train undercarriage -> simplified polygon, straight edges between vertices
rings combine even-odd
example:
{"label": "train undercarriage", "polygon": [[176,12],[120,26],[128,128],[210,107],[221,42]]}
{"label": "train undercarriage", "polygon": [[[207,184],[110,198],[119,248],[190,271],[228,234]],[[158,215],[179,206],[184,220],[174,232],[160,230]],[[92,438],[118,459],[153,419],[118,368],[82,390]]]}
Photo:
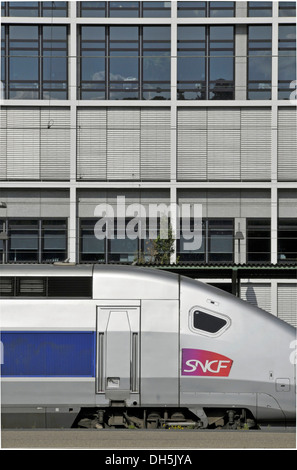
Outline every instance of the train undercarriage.
{"label": "train undercarriage", "polygon": [[93,428],[97,429],[110,428],[149,429],[257,429],[257,425],[255,420],[250,411],[245,409],[228,409],[210,408],[202,410],[195,410],[170,408],[162,409],[135,409],[120,407],[94,409],[82,408],[72,427],[79,428]]}

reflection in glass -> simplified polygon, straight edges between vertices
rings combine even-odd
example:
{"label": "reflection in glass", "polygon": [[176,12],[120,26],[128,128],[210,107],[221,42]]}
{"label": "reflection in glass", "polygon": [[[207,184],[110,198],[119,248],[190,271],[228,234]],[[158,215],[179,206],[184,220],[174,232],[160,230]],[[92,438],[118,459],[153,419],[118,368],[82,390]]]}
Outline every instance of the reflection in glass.
{"label": "reflection in glass", "polygon": [[296,79],[296,25],[279,25],[279,45],[278,52],[279,50],[278,59],[278,99],[290,99],[290,95],[292,92],[292,88],[290,88],[291,83]]}
{"label": "reflection in glass", "polygon": [[[181,262],[201,262],[205,263],[212,262],[233,262],[233,242],[234,224],[233,219],[203,219],[202,242],[201,246],[195,250],[185,249],[185,244],[192,240],[185,240],[182,235],[182,229],[180,239],[178,242],[178,256]],[[190,228],[191,232],[194,232],[193,219],[190,222]]]}
{"label": "reflection in glass", "polygon": [[149,27],[143,26],[143,61],[142,65],[143,77],[143,84],[142,99],[153,99],[157,100],[168,99],[170,98],[170,27],[162,26]]}
{"label": "reflection in glass", "polygon": [[258,26],[248,26],[248,99],[271,99],[271,83],[272,51],[272,31],[271,26],[256,25]]}
{"label": "reflection in glass", "polygon": [[80,233],[80,262],[105,262],[105,240],[100,240],[95,237],[94,228],[97,220],[91,219],[85,219],[81,220]]}
{"label": "reflection in glass", "polygon": [[80,99],[105,99],[105,84],[106,56],[105,33],[105,26],[82,26],[80,32]]}
{"label": "reflection in glass", "polygon": [[67,37],[67,26],[6,25],[2,29],[2,62],[3,72],[2,79],[4,83],[5,95],[5,99],[67,99],[67,84],[68,80],[67,73],[68,54]]}
{"label": "reflection in glass", "polygon": [[234,17],[234,8],[235,2],[227,1],[178,1],[177,4],[178,17]]}
{"label": "reflection in glass", "polygon": [[248,16],[251,17],[271,17],[272,15],[272,2],[267,2],[256,1],[252,2],[248,2]]}
{"label": "reflection in glass", "polygon": [[[164,26],[112,26],[108,27],[102,26],[82,26],[80,32],[80,82],[79,95],[80,99],[105,99],[116,100],[139,99],[170,99],[170,26]],[[107,77],[105,70],[109,72]]]}
{"label": "reflection in glass", "polygon": [[12,220],[9,224],[8,262],[25,262],[23,261],[31,262],[38,262],[38,233],[39,235],[38,226],[38,221],[34,221],[28,220],[29,221],[19,220]]}
{"label": "reflection in glass", "polygon": [[234,99],[234,31],[233,26],[178,26],[178,48],[177,89],[178,99],[183,99],[202,100],[206,99],[221,100],[225,99],[227,100]]}
{"label": "reflection in glass", "polygon": [[139,51],[138,30],[138,26],[132,27],[112,26],[110,30],[109,79],[109,99],[138,99],[139,95]]}
{"label": "reflection in glass", "polygon": [[280,1],[279,4],[279,17],[296,17],[296,2],[292,2]]}

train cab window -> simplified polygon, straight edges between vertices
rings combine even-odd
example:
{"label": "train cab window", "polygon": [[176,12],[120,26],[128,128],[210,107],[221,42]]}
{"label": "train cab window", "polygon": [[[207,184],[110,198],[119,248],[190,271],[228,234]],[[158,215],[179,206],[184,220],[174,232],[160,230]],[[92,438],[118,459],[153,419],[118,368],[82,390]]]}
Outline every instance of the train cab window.
{"label": "train cab window", "polygon": [[222,317],[211,314],[194,309],[192,313],[192,325],[193,329],[206,334],[217,334],[227,327],[229,323],[228,320]]}
{"label": "train cab window", "polygon": [[45,294],[45,286],[46,286],[44,278],[28,278],[24,277],[26,278],[21,278],[18,280],[17,293],[20,296],[44,296]]}

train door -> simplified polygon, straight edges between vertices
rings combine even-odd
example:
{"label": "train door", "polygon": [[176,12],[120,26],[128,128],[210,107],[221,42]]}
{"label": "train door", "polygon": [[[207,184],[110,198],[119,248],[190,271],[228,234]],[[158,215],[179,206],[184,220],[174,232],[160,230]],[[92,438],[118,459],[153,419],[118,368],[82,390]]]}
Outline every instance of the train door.
{"label": "train door", "polygon": [[103,395],[110,404],[116,403],[128,405],[135,403],[139,404],[139,367],[140,363],[139,350],[140,306],[133,306],[118,305],[114,306],[103,306],[97,307],[97,351],[96,392]]}

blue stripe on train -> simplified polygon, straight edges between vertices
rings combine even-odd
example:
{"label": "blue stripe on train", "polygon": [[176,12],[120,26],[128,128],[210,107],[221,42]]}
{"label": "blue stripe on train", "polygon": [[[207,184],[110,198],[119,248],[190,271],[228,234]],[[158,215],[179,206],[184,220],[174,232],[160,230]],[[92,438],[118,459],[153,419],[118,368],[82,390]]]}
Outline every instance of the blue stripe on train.
{"label": "blue stripe on train", "polygon": [[95,332],[76,332],[70,331],[56,332],[48,331],[30,332],[25,331],[21,332],[1,332],[1,340],[3,344],[3,358],[1,368],[2,377],[95,377],[95,353],[96,349],[95,342],[96,337]]}

